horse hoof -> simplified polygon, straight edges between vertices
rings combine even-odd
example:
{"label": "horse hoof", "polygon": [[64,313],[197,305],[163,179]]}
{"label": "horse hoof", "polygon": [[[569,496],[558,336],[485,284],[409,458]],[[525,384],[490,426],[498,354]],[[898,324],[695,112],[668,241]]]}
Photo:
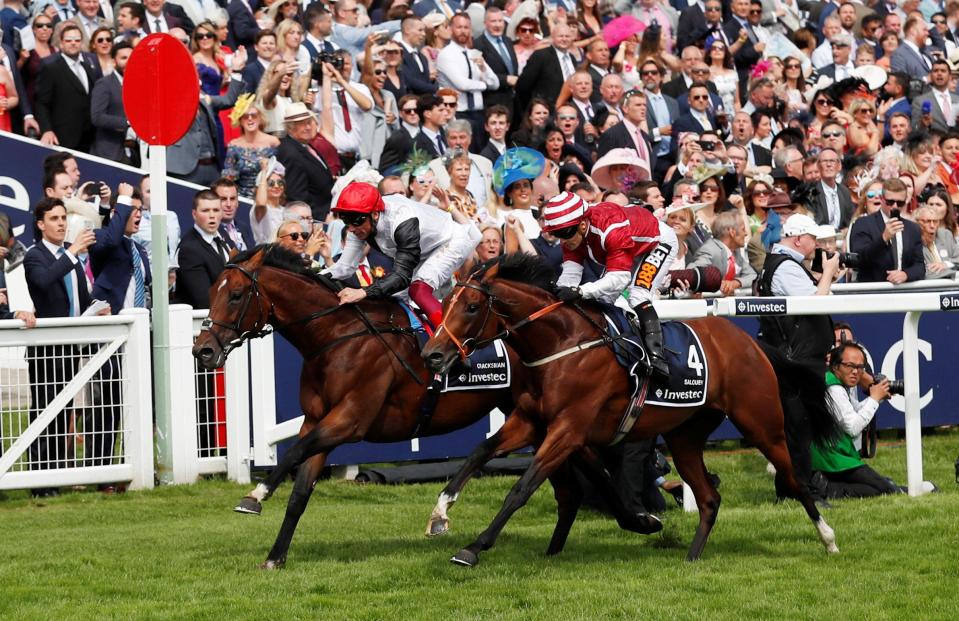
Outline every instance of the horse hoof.
{"label": "horse hoof", "polygon": [[258,565],[258,568],[264,570],[277,570],[282,568],[285,564],[285,559],[272,560],[268,560]]}
{"label": "horse hoof", "polygon": [[448,533],[449,529],[449,518],[437,518],[435,519],[431,519],[428,525],[426,534],[428,537],[432,537]]}
{"label": "horse hoof", "polygon": [[243,498],[239,504],[234,507],[234,511],[240,513],[256,515],[260,515],[262,510],[262,506],[260,502],[251,496],[248,496]]}
{"label": "horse hoof", "polygon": [[472,567],[476,566],[479,562],[479,558],[478,555],[467,549],[462,549],[451,558],[450,561],[455,564],[463,566]]}

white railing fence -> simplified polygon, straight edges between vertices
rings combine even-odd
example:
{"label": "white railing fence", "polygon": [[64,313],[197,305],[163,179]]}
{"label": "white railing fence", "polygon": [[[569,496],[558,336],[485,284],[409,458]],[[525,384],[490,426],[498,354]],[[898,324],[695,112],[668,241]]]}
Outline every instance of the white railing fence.
{"label": "white railing fence", "polygon": [[0,489],[16,489],[116,483],[129,483],[130,489],[154,487],[154,479],[149,314],[143,309],[133,309],[116,316],[63,319],[42,319],[34,329],[23,329],[20,320],[0,321],[0,372],[3,376],[0,410]]}

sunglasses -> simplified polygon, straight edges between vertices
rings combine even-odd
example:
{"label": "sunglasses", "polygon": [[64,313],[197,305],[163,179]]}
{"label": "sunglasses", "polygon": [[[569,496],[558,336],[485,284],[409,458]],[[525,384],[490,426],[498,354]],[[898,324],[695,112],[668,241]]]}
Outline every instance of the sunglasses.
{"label": "sunglasses", "polygon": [[721,7],[717,6],[706,6],[705,9],[706,12],[717,12],[721,10]]}
{"label": "sunglasses", "polygon": [[871,190],[866,193],[866,197],[870,199],[874,199],[881,196],[880,192],[876,190]]}
{"label": "sunglasses", "polygon": [[532,33],[536,32],[536,29],[531,27],[522,27],[517,29],[518,32],[523,33]]}
{"label": "sunglasses", "polygon": [[719,190],[718,186],[712,185],[705,185],[700,188],[701,192],[718,192]]}
{"label": "sunglasses", "polygon": [[297,241],[301,239],[304,241],[308,241],[312,233],[308,232],[295,232],[282,236],[284,237],[288,237],[294,241]]}
{"label": "sunglasses", "polygon": [[558,115],[557,119],[561,121],[565,121],[576,120],[578,116],[574,115]]}
{"label": "sunglasses", "polygon": [[267,183],[268,187],[284,187],[285,185],[285,181],[283,180],[269,180]]}
{"label": "sunglasses", "polygon": [[382,69],[375,69],[373,73],[376,77],[377,76],[385,75],[386,71]]}
{"label": "sunglasses", "polygon": [[898,207],[904,207],[907,201],[905,199],[901,200],[889,199],[883,196],[883,201],[888,205]]}
{"label": "sunglasses", "polygon": [[944,20],[943,20],[939,19],[941,20],[934,20],[931,22],[935,25],[945,25],[947,22]]}
{"label": "sunglasses", "polygon": [[833,132],[824,132],[822,133],[822,137],[827,138],[837,138],[844,135],[843,132],[835,131]]}
{"label": "sunglasses", "polygon": [[397,49],[389,49],[385,50],[386,55],[387,54],[400,54],[401,52],[401,50]]}
{"label": "sunglasses", "polygon": [[61,40],[64,43],[81,43],[83,39],[79,38],[65,38]]}
{"label": "sunglasses", "polygon": [[798,69],[802,66],[799,64],[787,64],[786,66],[785,64],[785,69]]}
{"label": "sunglasses", "polygon": [[709,99],[708,95],[697,95],[693,96],[690,96],[690,100],[696,101],[703,100],[707,100]]}
{"label": "sunglasses", "polygon": [[831,101],[824,99],[817,99],[815,102],[816,105],[831,105]]}
{"label": "sunglasses", "polygon": [[457,104],[456,102],[444,102],[439,105],[442,106],[450,108],[456,108]]}
{"label": "sunglasses", "polygon": [[759,15],[762,13],[761,9],[759,10],[751,10],[750,9],[749,14],[754,15]]}
{"label": "sunglasses", "polygon": [[640,72],[641,77],[642,76],[653,75],[659,75],[659,73],[658,69],[656,70],[644,70]]}
{"label": "sunglasses", "polygon": [[563,228],[552,232],[552,235],[557,238],[566,240],[571,238],[578,232],[579,226],[575,225],[569,227]]}
{"label": "sunglasses", "polygon": [[97,44],[104,43],[110,43],[111,41],[112,40],[108,37],[100,37],[96,39],[93,41]]}
{"label": "sunglasses", "polygon": [[345,213],[341,215],[341,219],[345,225],[350,226],[356,227],[360,226],[366,222],[369,216],[365,214],[349,213]]}
{"label": "sunglasses", "polygon": [[417,109],[418,108],[415,107],[411,108],[405,108],[401,110],[404,113],[408,114],[412,114],[417,113]]}
{"label": "sunglasses", "polygon": [[756,190],[752,192],[753,197],[754,196],[768,196],[772,193],[768,190]]}
{"label": "sunglasses", "polygon": [[690,73],[697,74],[706,74],[710,73],[708,68],[704,69],[693,69]]}
{"label": "sunglasses", "polygon": [[873,109],[869,108],[861,108],[856,112],[862,113],[866,113],[871,114],[875,112]]}
{"label": "sunglasses", "polygon": [[43,23],[36,23],[32,26],[36,29],[52,29],[53,27],[51,22],[45,22]]}
{"label": "sunglasses", "polygon": [[195,38],[198,40],[210,39],[214,39],[216,36],[215,34],[207,32],[196,33]]}

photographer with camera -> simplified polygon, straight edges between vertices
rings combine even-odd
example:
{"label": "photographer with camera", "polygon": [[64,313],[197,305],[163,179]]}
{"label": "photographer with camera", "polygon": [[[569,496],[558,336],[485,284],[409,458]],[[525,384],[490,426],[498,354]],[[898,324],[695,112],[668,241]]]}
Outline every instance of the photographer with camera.
{"label": "photographer with camera", "polygon": [[858,281],[863,282],[878,282],[887,281],[894,284],[924,279],[925,275],[925,264],[922,249],[921,233],[917,224],[900,217],[900,210],[906,206],[907,189],[903,181],[897,177],[883,180],[881,208],[875,213],[858,218],[851,227],[850,251],[859,255],[861,264],[858,269]]}
{"label": "photographer with camera", "polygon": [[834,446],[825,447],[815,443],[811,447],[812,466],[815,471],[821,472],[826,481],[826,498],[868,497],[899,492],[899,488],[887,478],[883,477],[862,461],[857,444],[860,435],[873,419],[881,402],[890,398],[893,393],[890,380],[878,375],[868,389],[868,397],[860,402],[857,395],[857,388],[866,369],[866,356],[864,348],[856,341],[845,341],[830,352],[829,367],[825,377],[827,389],[829,410],[840,425],[844,433]]}

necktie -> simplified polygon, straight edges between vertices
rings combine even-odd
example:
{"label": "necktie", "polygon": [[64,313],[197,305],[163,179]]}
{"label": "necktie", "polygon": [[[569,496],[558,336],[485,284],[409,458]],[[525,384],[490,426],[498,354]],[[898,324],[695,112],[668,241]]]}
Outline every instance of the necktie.
{"label": "necktie", "polygon": [[734,255],[731,253],[729,256],[727,264],[727,270],[725,275],[724,280],[731,280],[735,279],[736,273],[736,265]]}
{"label": "necktie", "polygon": [[85,92],[89,93],[89,87],[87,81],[87,76],[78,58],[77,60],[70,62],[74,72],[82,86]]}
{"label": "necktie", "polygon": [[[475,109],[475,94],[471,91],[466,91],[467,99],[467,111],[471,111]],[[473,79],[472,64],[467,51],[463,49],[463,54],[466,61],[469,79]]]}
{"label": "necktie", "polygon": [[496,37],[497,46],[500,54],[508,71],[508,74],[514,74],[514,66],[507,48],[502,38],[503,37]]}
{"label": "necktie", "polygon": [[[70,307],[69,312],[69,316],[77,316],[76,307],[76,295],[73,284],[73,277],[74,271],[71,266],[71,270],[63,277],[64,284],[68,298]],[[62,257],[66,255],[65,249],[61,247],[58,252],[58,257]]]}
{"label": "necktie", "polygon": [[747,22],[746,27],[747,35],[751,43],[757,43],[758,39],[755,33],[751,24]]}
{"label": "necktie", "polygon": [[954,126],[956,120],[953,111],[951,103],[951,98],[949,92],[942,92],[941,96],[943,104],[942,109],[947,125],[951,127]]}
{"label": "necktie", "polygon": [[436,143],[437,141],[438,150],[440,155],[445,154],[446,148],[446,142],[441,129],[437,134]]}
{"label": "necktie", "polygon": [[135,243],[131,239],[130,244],[130,249],[132,257],[133,276],[134,284],[134,307],[139,308],[145,308],[146,296],[145,283],[142,266],[142,259]]}
{"label": "necktie", "polygon": [[83,266],[83,269],[87,279],[87,287],[88,291],[91,291],[95,279],[92,270],[88,255],[80,260]]}
{"label": "necktie", "polygon": [[69,20],[72,16],[72,8],[68,6],[60,8],[61,15],[63,20]]}
{"label": "necktie", "polygon": [[351,132],[352,126],[350,115],[346,99],[346,94],[344,90],[337,91],[337,95],[342,111],[344,122],[344,128],[347,133]]}
{"label": "necktie", "polygon": [[304,144],[304,146],[309,153],[318,161],[321,163],[324,168],[328,169],[327,163],[323,160],[312,146],[308,144]]}
{"label": "necktie", "polygon": [[228,262],[229,255],[226,244],[222,238],[217,235],[214,240],[217,251],[224,263]]}
{"label": "necktie", "polygon": [[323,51],[327,53],[331,53],[334,51],[333,48],[332,44],[328,41],[323,41]]}
{"label": "necktie", "polygon": [[568,79],[575,71],[570,56],[566,52],[561,52],[561,56],[563,60],[563,68],[562,66],[563,76],[564,80]]}
{"label": "necktie", "polygon": [[592,122],[593,116],[593,110],[591,104],[587,102],[585,107],[586,113],[586,122]]}
{"label": "necktie", "polygon": [[645,139],[640,128],[637,128],[635,134],[636,149],[641,159],[647,162],[651,161]]}
{"label": "necktie", "polygon": [[227,230],[228,234],[233,242],[235,247],[241,252],[246,250],[245,244],[234,222],[229,222],[231,223],[227,223]]}
{"label": "necktie", "polygon": [[712,130],[712,126],[709,121],[708,116],[704,113],[698,113],[700,123],[706,131]]}

